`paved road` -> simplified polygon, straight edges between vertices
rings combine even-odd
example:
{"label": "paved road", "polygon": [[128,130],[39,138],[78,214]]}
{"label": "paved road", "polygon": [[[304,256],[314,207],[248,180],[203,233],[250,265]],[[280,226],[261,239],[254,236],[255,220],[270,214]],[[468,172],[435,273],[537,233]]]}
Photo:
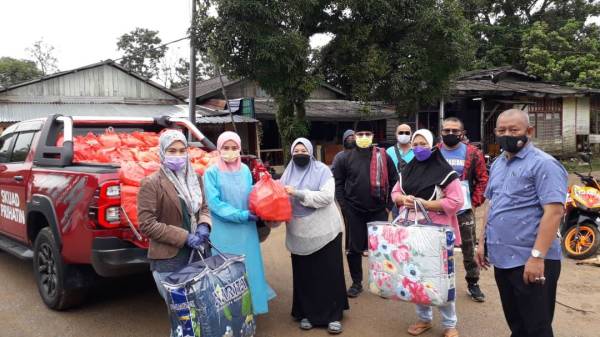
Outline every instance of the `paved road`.
{"label": "paved road", "polygon": [[[46,309],[40,299],[33,279],[31,264],[0,252],[0,337],[106,337],[110,336],[139,337],[167,336],[168,326],[165,307],[155,290],[151,276],[145,275],[124,279],[107,281],[93,290],[89,299],[83,307],[65,312],[56,312]],[[563,268],[558,297],[565,304],[595,312],[586,314],[557,305],[555,324],[556,337],[597,337],[600,333],[600,268],[577,266],[571,261],[565,261]],[[267,276],[278,296],[271,304],[271,313],[258,318],[258,337],[328,336],[324,330],[300,331],[289,315],[291,304],[291,276],[290,257],[284,246],[284,228],[278,228],[263,246]],[[347,312],[344,321],[344,336],[377,337],[388,337],[406,336],[405,329],[415,318],[412,305],[383,299],[366,293],[357,299],[351,300],[351,310]],[[484,337],[508,336],[497,293],[491,272],[486,272],[480,282],[489,300],[481,305],[466,299],[463,268],[458,266],[458,307],[459,327],[463,337]],[[440,336],[439,315],[435,313],[436,328],[422,336]]]}

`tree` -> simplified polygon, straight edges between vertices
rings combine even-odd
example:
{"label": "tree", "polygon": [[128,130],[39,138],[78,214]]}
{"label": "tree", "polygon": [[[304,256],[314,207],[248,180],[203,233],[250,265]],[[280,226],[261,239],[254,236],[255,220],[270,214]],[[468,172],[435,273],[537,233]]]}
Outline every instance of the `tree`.
{"label": "tree", "polygon": [[330,23],[330,29],[335,36],[331,42],[322,49],[319,62],[319,66],[329,82],[350,94],[353,99],[364,101],[382,100],[396,104],[399,112],[414,112],[419,105],[437,100],[446,90],[452,75],[468,65],[472,59],[473,48],[467,21],[463,17],[461,8],[455,0],[438,1],[434,0],[377,1],[347,0],[336,2],[331,10],[334,18]]}
{"label": "tree", "polygon": [[570,20],[557,30],[552,30],[547,22],[537,22],[523,35],[523,54],[527,71],[547,81],[564,83],[571,86],[600,88],[600,27],[594,24],[586,25],[582,21]]}
{"label": "tree", "polygon": [[[277,103],[276,119],[283,148],[287,158],[289,146],[294,138],[308,135],[308,125],[305,119],[305,101],[321,79],[310,71],[311,53],[309,39],[312,35],[321,31],[320,23],[326,15],[325,6],[331,1],[317,0],[292,0],[278,1],[244,0],[207,0],[202,3],[194,26],[196,39],[194,42],[202,54],[214,56],[214,61],[220,68],[223,73],[232,78],[243,78],[256,81]],[[208,16],[208,10],[212,5],[218,16]]]}
{"label": "tree", "polygon": [[25,49],[29,52],[31,57],[37,64],[41,70],[43,75],[50,74],[59,71],[57,65],[57,59],[53,56],[54,47],[46,43],[41,39],[33,43],[33,47]]}
{"label": "tree", "polygon": [[464,15],[471,23],[472,33],[477,42],[476,58],[471,68],[484,68],[507,65],[525,70],[526,62],[520,48],[523,43],[523,35],[537,22],[546,22],[551,30],[558,30],[569,20],[573,19],[580,22],[584,22],[592,16],[600,14],[600,2],[592,0],[487,0],[460,0],[464,9]]}
{"label": "tree", "polygon": [[123,51],[123,56],[120,61],[120,64],[132,71],[144,77],[149,78],[159,75],[159,65],[160,61],[165,55],[167,47],[161,45],[162,40],[158,36],[158,31],[155,31],[143,28],[136,28],[136,29],[119,37],[117,44],[117,51]]}
{"label": "tree", "polygon": [[34,61],[26,60],[20,60],[9,57],[0,57],[0,87],[6,87],[33,79],[41,76],[44,74],[37,67],[36,63]]}
{"label": "tree", "polygon": [[[171,85],[173,87],[178,87],[187,86],[189,83],[189,74],[190,62],[183,58],[179,58],[176,64],[173,65],[173,70],[174,78]],[[208,56],[200,54],[197,58],[197,62],[196,69],[198,79],[208,79],[216,77],[217,75],[215,68],[212,61],[210,61]]]}

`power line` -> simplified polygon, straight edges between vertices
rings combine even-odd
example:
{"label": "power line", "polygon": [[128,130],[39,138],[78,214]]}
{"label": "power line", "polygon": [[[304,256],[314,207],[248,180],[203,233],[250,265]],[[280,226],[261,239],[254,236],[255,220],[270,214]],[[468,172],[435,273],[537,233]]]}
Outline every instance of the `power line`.
{"label": "power line", "polygon": [[[157,46],[153,48],[148,49],[150,50],[157,50],[172,44],[185,40],[190,38],[190,36],[186,36],[175,40],[171,41]],[[113,60],[114,62],[121,60],[126,57],[124,56],[121,57]]]}

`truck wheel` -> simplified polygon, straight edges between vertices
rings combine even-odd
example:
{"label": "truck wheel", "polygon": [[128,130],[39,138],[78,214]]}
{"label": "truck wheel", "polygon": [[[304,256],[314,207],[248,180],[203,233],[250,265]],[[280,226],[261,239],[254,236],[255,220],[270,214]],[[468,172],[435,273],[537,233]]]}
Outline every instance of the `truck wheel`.
{"label": "truck wheel", "polygon": [[64,263],[53,234],[49,227],[45,227],[39,233],[35,240],[33,261],[34,273],[39,292],[45,304],[50,308],[56,310],[63,310],[78,305],[83,301],[85,292],[84,289],[66,289],[65,286],[68,275],[67,270],[68,265]]}
{"label": "truck wheel", "polygon": [[575,259],[585,259],[595,255],[600,244],[600,233],[595,225],[591,223],[585,222],[578,225],[580,226],[575,225],[568,229],[566,232],[562,243],[563,249],[566,253],[568,257]]}

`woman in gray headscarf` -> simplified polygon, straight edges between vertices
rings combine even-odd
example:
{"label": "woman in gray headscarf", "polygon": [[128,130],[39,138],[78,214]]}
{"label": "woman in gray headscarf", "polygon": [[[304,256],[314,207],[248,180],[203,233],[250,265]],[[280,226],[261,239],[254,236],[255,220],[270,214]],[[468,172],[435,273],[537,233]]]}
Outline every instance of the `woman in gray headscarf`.
{"label": "woman in gray headscarf", "polygon": [[137,204],[140,229],[150,240],[148,255],[151,269],[161,296],[166,299],[166,293],[160,281],[170,273],[178,270],[188,263],[192,250],[201,248],[208,237],[211,221],[210,215],[203,191],[202,180],[198,178],[189,160],[187,139],[180,130],[165,130],[159,138],[161,169],[152,175],[142,180]]}
{"label": "woman in gray headscarf", "polygon": [[299,138],[291,145],[292,160],[288,165],[280,181],[286,186],[286,190],[292,199],[293,218],[287,223],[286,238],[286,246],[292,254],[293,284],[293,298],[292,315],[300,321],[300,328],[307,330],[315,326],[327,326],[329,333],[336,334],[342,332],[342,323],[343,311],[349,309],[345,286],[342,250],[342,217],[334,201],[335,183],[331,170],[324,164],[316,160],[313,155],[313,147],[310,141],[304,138]]}

